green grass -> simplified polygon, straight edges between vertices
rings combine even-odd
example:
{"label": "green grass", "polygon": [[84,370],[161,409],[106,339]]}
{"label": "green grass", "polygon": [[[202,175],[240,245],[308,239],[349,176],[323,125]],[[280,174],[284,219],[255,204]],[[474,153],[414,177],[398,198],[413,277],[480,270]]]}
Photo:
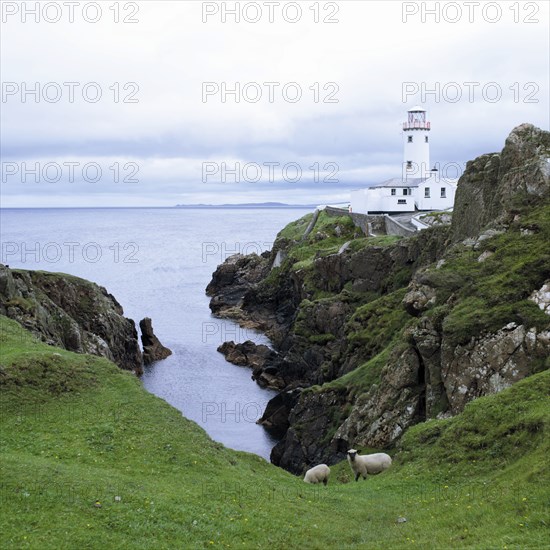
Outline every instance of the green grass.
{"label": "green grass", "polygon": [[281,230],[277,236],[277,240],[282,239],[286,239],[292,241],[297,241],[301,239],[313,217],[313,213],[310,213],[290,223],[282,230]]}
{"label": "green grass", "polygon": [[350,372],[322,386],[317,386],[316,389],[321,391],[344,388],[348,391],[350,398],[353,398],[362,393],[368,391],[373,384],[379,383],[382,370],[387,363],[390,355],[390,347],[386,347],[384,350],[369,360]]}
{"label": "green grass", "polygon": [[[459,472],[468,464],[475,462],[480,470],[487,471],[497,468],[505,468],[524,457],[526,453],[546,452],[550,451],[550,441],[548,437],[550,425],[550,371],[545,371],[516,383],[511,389],[494,396],[485,396],[467,404],[462,414],[452,419],[432,420],[415,426],[406,433],[401,443],[401,460],[412,463],[417,462],[416,468],[429,462],[446,463],[449,472]],[[543,472],[544,460],[538,466],[542,480],[547,478],[550,472]]]}
{"label": "green grass", "polygon": [[35,303],[25,298],[21,297],[15,297],[5,302],[6,307],[15,307],[20,309],[26,313],[31,313],[35,311],[36,307]]}
{"label": "green grass", "polygon": [[287,269],[290,268],[294,271],[312,266],[314,258],[337,253],[341,246],[347,242],[352,240],[360,234],[360,230],[356,228],[349,216],[332,217],[321,211],[313,229],[305,240],[301,240],[305,230],[312,218],[311,214],[307,215],[300,219],[287,225],[278,235],[276,244],[287,244],[288,256],[285,262]]}
{"label": "green grass", "polygon": [[[259,286],[259,293],[266,298],[271,295],[273,288],[278,286],[282,280],[287,279],[291,273],[301,272],[304,286],[311,299],[316,300],[335,296],[342,291],[341,282],[338,278],[326,281],[326,275],[320,276],[315,264],[316,259],[337,254],[344,244],[349,243],[349,250],[353,253],[368,247],[388,247],[396,244],[402,238],[395,236],[364,237],[360,229],[355,226],[350,216],[329,216],[326,212],[321,211],[313,229],[306,239],[302,238],[313,216],[309,214],[287,225],[278,235],[274,247],[278,250],[283,248],[286,252],[286,258],[281,267],[274,269]],[[385,291],[391,292],[408,284],[412,273],[409,267],[389,277],[383,286]],[[362,298],[358,294],[356,299]]]}
{"label": "green grass", "polygon": [[348,353],[360,348],[365,357],[372,358],[386,348],[396,337],[412,318],[404,309],[402,302],[407,290],[403,288],[381,297],[357,308],[346,326],[346,336],[349,343]]}
{"label": "green grass", "polygon": [[[524,215],[503,234],[484,241],[480,249],[474,250],[458,246],[453,254],[448,254],[446,262],[441,269],[428,272],[422,276],[427,283],[437,289],[437,305],[442,305],[452,297],[452,304],[442,322],[443,331],[450,342],[457,344],[464,343],[474,336],[487,332],[494,332],[511,322],[541,329],[548,328],[549,318],[528,298],[533,291],[539,289],[550,276],[550,204],[543,204]],[[485,250],[493,254],[480,263],[478,259]],[[525,234],[525,229],[529,229],[532,234]]]}
{"label": "green grass", "polygon": [[[542,548],[546,542],[548,502],[545,467],[548,454],[548,371],[531,377],[499,395],[477,400],[455,419],[431,422],[410,430],[391,470],[366,482],[351,483],[347,464],[335,465],[329,487],[314,487],[253,455],[229,450],[209,439],[201,429],[163,401],[144,391],[139,380],[102,358],[74,354],[40,343],[14,322],[0,316],[1,454],[0,544],[4,548],[311,548]],[[407,518],[406,523],[396,523],[398,516]],[[471,449],[472,441],[485,443]]]}

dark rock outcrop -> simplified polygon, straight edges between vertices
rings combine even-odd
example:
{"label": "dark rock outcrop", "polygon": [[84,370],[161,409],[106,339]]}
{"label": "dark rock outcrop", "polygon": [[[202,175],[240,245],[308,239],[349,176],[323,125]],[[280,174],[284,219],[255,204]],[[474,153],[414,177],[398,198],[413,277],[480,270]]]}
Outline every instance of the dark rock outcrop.
{"label": "dark rock outcrop", "polygon": [[468,163],[458,185],[452,224],[452,239],[457,241],[478,235],[484,227],[491,223],[499,223],[521,201],[536,199],[550,195],[550,134],[530,124],[522,124],[514,129],[506,139],[505,146],[501,153],[483,155]]}
{"label": "dark rock outcrop", "polygon": [[163,360],[172,354],[171,350],[162,345],[154,333],[151,318],[145,318],[140,321],[141,338],[143,349],[143,360],[145,365],[148,365],[156,361]]}
{"label": "dark rock outcrop", "polygon": [[[288,416],[288,428],[283,439],[271,450],[271,462],[295,474],[301,474],[307,466],[325,462],[334,463],[345,458],[345,454],[349,447],[345,443],[333,438],[333,426],[338,424],[345,416],[345,410],[348,399],[345,392],[336,390],[317,393],[309,391],[303,392]],[[336,415],[340,417],[335,419],[331,416]]]}
{"label": "dark rock outcrop", "polygon": [[223,313],[225,317],[229,317],[233,314],[239,315],[238,309],[246,292],[255,284],[261,281],[267,274],[269,270],[269,263],[266,257],[253,254],[246,256],[236,254],[228,259],[216,269],[206,290],[207,295],[212,297],[210,308],[214,314]]}
{"label": "dark rock outcrop", "polygon": [[47,343],[78,353],[88,353],[105,357],[114,362],[121,368],[133,371],[138,374],[142,372],[142,357],[134,322],[124,317],[122,308],[115,298],[102,287],[88,281],[69,275],[36,271],[13,270],[0,264],[0,313],[16,321]]}
{"label": "dark rock outcrop", "polygon": [[253,373],[252,378],[257,381],[260,386],[279,390],[284,387],[284,383],[278,375],[278,369],[274,365],[277,357],[277,353],[264,344],[258,345],[251,341],[236,344],[234,341],[224,343],[218,347],[218,351],[224,355],[226,360],[236,365],[249,367],[253,369]]}
{"label": "dark rock outcrop", "polygon": [[401,436],[404,430],[413,424],[425,419],[424,398],[425,386],[423,378],[423,368],[417,354],[411,348],[407,348],[402,351],[394,354],[382,373],[380,384],[373,385],[369,391],[358,398],[349,416],[338,429],[334,438],[340,442],[345,441],[346,445],[367,446],[378,448],[384,448]]}
{"label": "dark rock outcrop", "polygon": [[289,421],[289,417],[290,413],[296,404],[301,393],[301,388],[297,388],[293,390],[281,392],[269,401],[262,417],[258,420],[258,424],[262,425],[277,437],[283,437],[290,426]]}

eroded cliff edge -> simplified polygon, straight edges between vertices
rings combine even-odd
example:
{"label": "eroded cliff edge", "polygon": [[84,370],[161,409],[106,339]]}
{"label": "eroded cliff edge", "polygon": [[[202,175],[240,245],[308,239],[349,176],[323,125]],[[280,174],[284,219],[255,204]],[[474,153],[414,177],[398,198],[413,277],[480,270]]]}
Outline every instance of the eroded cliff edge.
{"label": "eroded cliff edge", "polygon": [[253,346],[225,345],[222,349],[231,358],[253,357],[253,377],[260,383],[281,391],[266,408],[262,422],[284,437],[272,451],[272,462],[298,474],[313,463],[339,461],[348,447],[386,448],[396,444],[407,427],[430,418],[458,414],[469,400],[498,391],[531,374],[550,367],[550,134],[525,123],[512,131],[502,152],[482,156],[469,163],[459,183],[452,226],[433,227],[405,240],[389,237],[365,238],[346,215],[335,219],[322,212],[308,237],[303,236],[312,216],[291,223],[279,234],[272,251],[261,256],[234,256],[217,269],[208,288],[213,313],[266,332],[274,343],[276,354],[254,354]]}
{"label": "eroded cliff edge", "polygon": [[[143,357],[138,341],[138,335],[134,321],[125,317],[121,305],[106,289],[94,283],[67,274],[11,269],[7,266],[0,264],[0,314],[15,320],[46,343],[79,353],[86,353],[106,357],[121,368],[139,374],[143,372]],[[153,334],[149,319],[143,319],[149,331],[141,336],[148,336],[147,342],[153,341],[159,344],[151,350],[149,346],[144,348],[148,353],[145,363],[161,359],[169,355],[170,351],[163,347]],[[160,350],[162,357],[155,353]]]}

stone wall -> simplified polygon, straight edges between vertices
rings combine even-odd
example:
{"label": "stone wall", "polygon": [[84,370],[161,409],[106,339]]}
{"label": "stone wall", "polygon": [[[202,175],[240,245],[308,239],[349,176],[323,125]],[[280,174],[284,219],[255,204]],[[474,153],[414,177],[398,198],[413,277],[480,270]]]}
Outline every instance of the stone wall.
{"label": "stone wall", "polygon": [[406,227],[393,218],[386,214],[384,217],[385,221],[386,234],[407,237],[415,234],[417,230],[410,229]]}
{"label": "stone wall", "polygon": [[330,216],[335,217],[347,215],[350,216],[355,226],[360,228],[365,235],[369,235],[371,232],[377,235],[386,234],[386,224],[384,215],[369,215],[357,213],[350,213],[347,209],[343,209],[327,206],[324,211]]}

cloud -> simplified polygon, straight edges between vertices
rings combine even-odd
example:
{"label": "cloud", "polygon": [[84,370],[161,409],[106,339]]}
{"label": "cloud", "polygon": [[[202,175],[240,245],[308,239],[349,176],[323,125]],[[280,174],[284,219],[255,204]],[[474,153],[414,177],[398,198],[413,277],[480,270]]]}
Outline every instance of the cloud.
{"label": "cloud", "polygon": [[[221,6],[231,7],[235,2],[219,2],[220,11],[203,24],[201,11],[207,2],[137,2],[138,14],[131,14],[130,3],[118,3],[118,20],[133,16],[139,23],[114,23],[115,12],[105,3],[100,21],[87,24],[78,5],[71,24],[65,12],[59,23],[21,21],[21,14],[5,16],[0,40],[3,87],[1,141],[2,167],[68,162],[99,163],[109,176],[109,165],[135,163],[139,168],[139,185],[116,184],[107,176],[68,187],[65,175],[57,182],[25,183],[2,176],[2,206],[51,205],[169,205],[178,202],[221,202],[263,200],[310,203],[345,198],[348,189],[373,183],[399,173],[402,157],[401,125],[407,108],[419,102],[428,109],[432,125],[432,161],[462,163],[484,152],[500,150],[510,129],[525,121],[547,128],[549,124],[549,55],[547,47],[548,3],[536,2],[538,22],[527,23],[528,12],[512,10],[508,2],[491,3],[501,7],[500,21],[490,23],[493,13],[476,9],[472,23],[462,2],[463,16],[457,24],[446,21],[456,16],[442,2],[439,24],[428,14],[423,24],[421,6],[431,2],[319,2],[319,14],[314,9],[316,2],[301,2],[302,16],[296,23],[287,23],[282,16],[286,1],[274,13],[274,23],[269,23],[264,2],[251,3],[264,10],[262,21],[256,23],[221,21]],[[309,177],[292,184],[279,177],[275,183],[248,182],[211,189],[201,181],[203,163],[298,163],[306,173],[311,165],[338,165],[338,183],[320,185]],[[337,16],[339,23],[314,23],[317,14],[321,20]],[[412,11],[420,10],[403,22],[403,8]],[[230,91],[239,88],[239,102]],[[403,98],[403,88],[414,92]],[[302,98],[292,103],[298,91]],[[204,90],[216,91],[207,97]]]}

